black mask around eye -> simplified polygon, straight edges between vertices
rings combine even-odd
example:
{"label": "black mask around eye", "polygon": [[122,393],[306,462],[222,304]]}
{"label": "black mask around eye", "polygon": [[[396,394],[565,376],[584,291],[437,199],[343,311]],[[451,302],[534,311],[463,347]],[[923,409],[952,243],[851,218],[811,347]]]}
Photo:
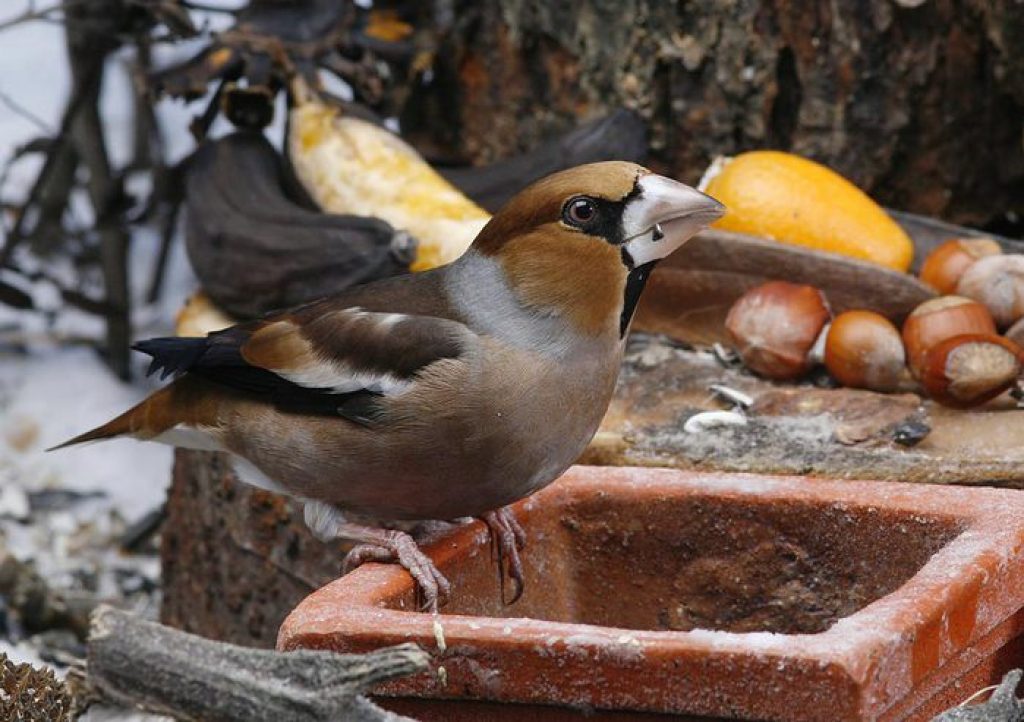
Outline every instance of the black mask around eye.
{"label": "black mask around eye", "polygon": [[624,240],[621,222],[622,216],[628,197],[618,201],[614,201],[582,195],[570,198],[563,206],[562,215],[562,222],[569,227],[577,229],[589,235],[601,237],[613,245],[620,245]]}

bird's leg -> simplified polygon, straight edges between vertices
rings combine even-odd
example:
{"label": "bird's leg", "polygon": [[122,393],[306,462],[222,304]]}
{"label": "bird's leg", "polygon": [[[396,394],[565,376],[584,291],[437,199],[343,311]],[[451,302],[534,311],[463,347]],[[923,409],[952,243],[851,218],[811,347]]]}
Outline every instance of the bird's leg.
{"label": "bird's leg", "polygon": [[[498,564],[500,591],[503,603],[510,605],[516,602],[521,596],[524,590],[523,569],[519,553],[525,546],[525,532],[509,507],[504,507],[485,514],[479,518],[487,525],[490,534],[492,545]],[[506,559],[508,577],[514,582],[512,598],[505,603],[504,583],[506,571]]]}
{"label": "bird's leg", "polygon": [[345,558],[344,569],[346,573],[366,562],[396,562],[406,569],[414,579],[422,595],[424,609],[436,613],[439,606],[447,602],[451,593],[450,584],[434,564],[419,548],[415,540],[408,534],[399,530],[383,529],[352,524],[345,527],[344,536],[362,543],[352,548]]}
{"label": "bird's leg", "polygon": [[357,524],[346,519],[341,512],[329,505],[315,501],[307,501],[304,510],[305,521],[315,536],[325,541],[340,538],[361,542],[350,550],[344,561],[343,572],[346,573],[366,562],[398,563],[410,573],[422,595],[425,609],[434,612],[449,599],[451,589],[450,584],[433,563],[419,548],[415,540],[406,532]]}

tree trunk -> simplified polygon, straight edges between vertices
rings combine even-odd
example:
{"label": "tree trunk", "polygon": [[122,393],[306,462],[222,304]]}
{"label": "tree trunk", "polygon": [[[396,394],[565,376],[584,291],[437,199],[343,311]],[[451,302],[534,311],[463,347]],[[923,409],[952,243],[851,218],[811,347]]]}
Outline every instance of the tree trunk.
{"label": "tree trunk", "polygon": [[280,624],[291,609],[315,589],[340,575],[342,555],[340,545],[326,545],[314,539],[303,523],[301,504],[239,483],[225,455],[206,452],[177,450],[161,546],[163,585],[162,622],[179,629],[213,639],[249,646],[273,648]]}
{"label": "tree trunk", "polygon": [[1024,5],[1010,0],[743,0],[709,3],[654,0],[582,0],[570,4],[541,0],[463,0],[457,3],[448,38],[439,52],[434,82],[421,92],[415,113],[404,120],[424,146],[448,143],[479,163],[510,155],[577,121],[621,105],[637,109],[650,123],[653,167],[694,183],[713,156],[758,148],[787,149],[830,165],[887,205],[965,223],[991,223],[1012,234],[1024,209],[1024,51]]}

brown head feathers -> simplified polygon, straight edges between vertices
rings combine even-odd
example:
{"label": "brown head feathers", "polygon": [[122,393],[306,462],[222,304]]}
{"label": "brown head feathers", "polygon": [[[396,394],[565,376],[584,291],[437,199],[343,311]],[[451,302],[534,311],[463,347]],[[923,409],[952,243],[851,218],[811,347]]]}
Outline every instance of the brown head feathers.
{"label": "brown head feathers", "polygon": [[574,230],[562,220],[565,204],[574,197],[585,196],[614,203],[624,202],[636,188],[637,181],[651,172],[638,164],[621,161],[606,161],[578,166],[546,177],[528,186],[507,203],[482,230],[474,242],[473,249],[488,255],[498,253],[504,244],[515,236],[546,227],[550,230]]}
{"label": "brown head feathers", "polygon": [[[634,163],[611,161],[579,166],[547,177],[524,189],[501,210],[480,233],[473,245],[473,250],[500,260],[512,287],[524,304],[545,312],[555,312],[571,318],[581,332],[596,335],[607,331],[619,317],[628,270],[621,259],[621,210],[637,190],[637,181],[651,172]],[[582,207],[580,215],[589,223],[575,223],[570,204],[581,197],[594,202]]]}

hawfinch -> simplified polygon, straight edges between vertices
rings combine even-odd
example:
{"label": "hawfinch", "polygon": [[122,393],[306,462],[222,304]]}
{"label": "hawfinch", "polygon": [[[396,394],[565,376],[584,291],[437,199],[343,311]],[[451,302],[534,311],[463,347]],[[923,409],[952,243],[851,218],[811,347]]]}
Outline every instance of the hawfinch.
{"label": "hawfinch", "polygon": [[653,265],[723,213],[723,205],[694,189],[631,163],[602,161],[547,176],[519,193],[482,229],[467,252],[451,264],[423,273],[386,279],[198,338],[157,338],[134,347],[153,358],[150,370],[179,378],[117,418],[64,444],[127,436],[186,448],[229,452],[242,481],[304,500],[306,522],[321,539],[344,538],[360,543],[347,556],[347,568],[369,560],[398,562],[412,574],[431,610],[449,594],[449,584],[401,526],[401,522],[479,517],[487,523],[519,595],[523,587],[518,552],[523,543],[522,530],[504,507],[550,484],[574,462],[594,435],[613,395],[630,321]]}

